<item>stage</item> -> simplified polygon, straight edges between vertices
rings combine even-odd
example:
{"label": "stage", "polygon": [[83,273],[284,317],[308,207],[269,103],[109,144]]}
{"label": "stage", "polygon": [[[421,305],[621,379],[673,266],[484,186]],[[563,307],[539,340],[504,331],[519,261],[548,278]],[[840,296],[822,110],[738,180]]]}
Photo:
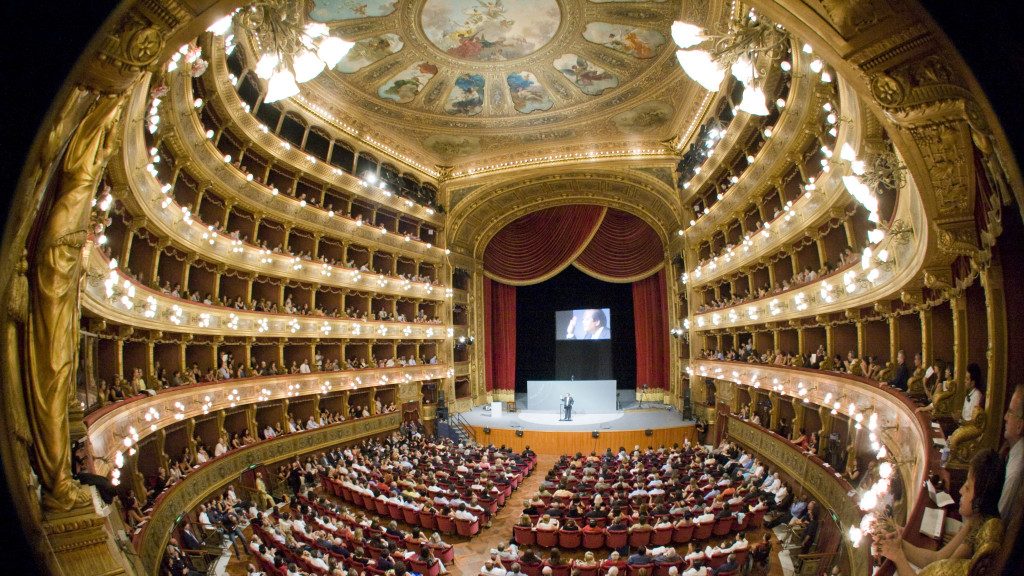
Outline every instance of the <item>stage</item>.
{"label": "stage", "polygon": [[[645,403],[641,406],[633,399],[634,391],[620,391],[619,404],[624,409],[610,413],[579,413],[574,410],[572,422],[560,421],[560,414],[556,412],[522,410],[515,412],[503,411],[500,416],[494,417],[482,406],[461,414],[476,434],[477,441],[483,443],[504,444],[518,450],[528,445],[536,452],[546,454],[560,454],[580,452],[603,451],[606,447],[616,450],[621,446],[631,449],[635,444],[644,447],[681,443],[687,436],[693,443],[696,439],[694,421],[684,420],[679,412],[666,405]],[[525,406],[525,395],[517,393],[517,406]],[[598,437],[592,435],[596,430]]]}

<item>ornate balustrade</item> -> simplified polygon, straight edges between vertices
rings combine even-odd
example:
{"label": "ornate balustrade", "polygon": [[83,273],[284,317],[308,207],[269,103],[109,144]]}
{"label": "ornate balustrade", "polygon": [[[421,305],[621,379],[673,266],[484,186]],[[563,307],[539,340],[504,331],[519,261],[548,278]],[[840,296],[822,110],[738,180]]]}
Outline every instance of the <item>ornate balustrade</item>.
{"label": "ornate balustrade", "polygon": [[135,538],[134,544],[146,574],[158,574],[165,549],[174,529],[183,513],[194,508],[252,467],[276,462],[387,432],[396,429],[401,421],[401,413],[391,413],[385,415],[336,424],[313,430],[291,434],[233,450],[198,467],[182,480],[161,494],[154,506],[149,520]]}
{"label": "ornate balustrade", "polygon": [[403,322],[368,321],[321,316],[259,312],[205,304],[171,296],[149,287],[122,273],[120,269],[110,269],[112,262],[95,245],[91,245],[86,265],[87,277],[82,292],[82,303],[85,308],[102,317],[122,324],[155,330],[199,334],[259,337],[324,338],[372,338],[376,340],[447,340],[454,335],[450,325]]}
{"label": "ornate balustrade", "polygon": [[[198,179],[211,182],[220,194],[236,201],[238,205],[254,213],[262,213],[285,222],[296,222],[309,231],[331,237],[351,239],[386,246],[391,252],[411,258],[420,258],[437,263],[445,256],[445,249],[417,240],[407,241],[403,235],[385,232],[339,215],[333,217],[323,208],[301,202],[284,194],[274,194],[268,186],[247,178],[245,174],[224,160],[224,154],[214,146],[196,114],[191,88],[191,79],[184,74],[169,77],[169,91],[161,107],[166,106],[167,126],[162,127],[161,132],[164,141],[177,158],[191,160],[189,165]],[[327,164],[317,160],[313,164],[304,153],[298,153],[309,168]],[[296,152],[282,147],[281,152]],[[250,121],[256,123],[255,119],[246,114]]]}
{"label": "ornate balustrade", "polygon": [[[283,254],[270,253],[252,244],[234,241],[231,237],[210,230],[209,226],[186,216],[182,208],[162,189],[163,185],[146,169],[151,161],[143,134],[144,110],[147,94],[141,85],[132,95],[123,134],[121,161],[109,163],[108,172],[115,187],[115,194],[131,213],[143,217],[143,222],[162,234],[185,252],[202,254],[203,259],[253,274],[268,275],[320,285],[366,291],[395,296],[442,300],[451,293],[444,286],[408,281],[404,279],[338,267],[311,260],[304,260]],[[379,238],[366,240],[369,245],[387,244],[387,248],[395,253],[418,258],[424,255],[407,251],[396,242],[385,243],[378,233],[367,227],[368,234]],[[342,218],[328,218],[325,213],[319,232],[336,231]],[[219,154],[206,160],[218,163],[218,168],[224,170],[230,168],[221,161]],[[255,185],[242,179],[235,192]],[[283,221],[290,222],[294,215],[282,212]],[[266,202],[266,198],[257,195],[252,203]]]}
{"label": "ornate balustrade", "polygon": [[[775,468],[779,469],[790,478],[797,479],[818,503],[833,513],[841,528],[860,524],[860,514],[857,503],[851,496],[852,486],[831,468],[815,456],[809,456],[791,442],[764,428],[736,418],[729,418],[727,432],[729,436],[757,454]],[[848,557],[851,569],[851,574],[865,576],[870,573],[869,547],[864,545],[853,547],[848,545],[843,547]]]}
{"label": "ornate balustrade", "polygon": [[443,226],[444,216],[431,208],[393,194],[386,194],[379,187],[367,187],[359,176],[347,173],[319,160],[314,164],[309,161],[306,153],[291,146],[285,147],[285,140],[262,129],[262,123],[243,108],[243,103],[229,77],[222,38],[214,38],[213,42],[204,44],[204,49],[209,55],[210,65],[202,81],[211,91],[209,101],[222,118],[227,118],[256,149],[261,151],[268,160],[272,159],[297,172],[303,173],[388,209],[405,214],[436,226]]}
{"label": "ornate balustrade", "polygon": [[908,504],[906,524],[909,528],[905,536],[918,542],[921,538],[916,534],[924,508],[929,500],[928,494],[923,488],[927,476],[938,467],[938,452],[932,441],[933,437],[941,436],[941,432],[934,431],[925,417],[915,411],[915,405],[905,396],[894,389],[866,378],[833,372],[802,368],[697,359],[691,361],[691,378],[704,377],[730,382],[792,397],[794,401],[829,408],[848,416],[859,413],[869,417],[874,414],[877,419],[877,429],[872,431],[894,461],[902,479]]}
{"label": "ornate balustrade", "polygon": [[[141,395],[102,408],[88,415],[85,420],[97,474],[106,475],[115,464],[117,452],[126,452],[129,446],[125,444],[125,438],[131,438],[130,445],[135,446],[147,436],[174,423],[221,410],[332,392],[368,390],[383,385],[404,385],[447,377],[451,371],[448,366],[438,364],[420,366],[378,369],[354,370],[235,379],[164,389],[151,396]],[[139,439],[133,439],[131,433],[133,428]]]}
{"label": "ornate balustrade", "polygon": [[[691,316],[690,329],[696,331],[748,327],[754,324],[782,321],[842,311],[870,305],[893,297],[917,276],[926,259],[930,232],[926,225],[923,207],[915,184],[911,180],[900,196],[897,212],[893,219],[892,232],[882,243],[872,247],[873,253],[866,268],[860,262],[811,283],[751,301]],[[793,228],[803,233],[802,228],[794,223]]]}
{"label": "ornate balustrade", "polygon": [[[749,245],[740,244],[729,254],[720,254],[688,271],[688,283],[694,286],[704,285],[724,277],[752,264],[803,237],[806,230],[813,230],[833,217],[836,207],[844,207],[851,199],[841,179],[845,172],[837,167],[828,171],[824,176],[815,182],[815,190],[796,198],[789,210],[782,210],[779,215],[751,236]],[[770,177],[792,160],[785,153],[778,151],[771,166],[758,160],[730,192],[716,205],[721,211],[712,210],[708,214],[732,214],[726,208],[737,209],[750,200],[751,196],[764,185],[763,179]],[[858,154],[864,149],[864,132],[858,98],[848,83],[838,79],[840,108],[849,121],[840,122],[835,147],[836,157],[844,144],[849,144]],[[773,142],[786,142],[804,124],[789,126],[790,132],[783,133],[781,127],[761,152],[759,158],[776,149],[769,145]],[[718,222],[704,218],[684,233],[696,238],[708,234]],[[806,97],[791,103],[794,107],[804,105],[807,118],[816,118],[820,110],[820,101]],[[789,216],[791,210],[796,216]]]}
{"label": "ornate balustrade", "polygon": [[[790,152],[804,148],[809,137],[813,135],[820,116],[820,100],[815,95],[819,83],[817,76],[809,73],[810,58],[794,46],[792,52],[793,75],[789,93],[784,98],[786,102],[773,129],[773,135],[757,153],[736,184],[723,194],[723,198],[710,207],[707,214],[697,214],[695,224],[684,229],[684,237],[692,244],[705,237],[732,216],[732,212],[742,207],[751,200],[752,195],[763,188],[767,179],[792,163]],[[688,190],[696,192],[706,185],[718,166],[738,143],[739,136],[748,134],[746,130],[734,132],[730,129],[726,136],[716,145],[713,154],[705,161],[700,173],[690,179]],[[755,118],[748,114],[743,114],[748,120]]]}

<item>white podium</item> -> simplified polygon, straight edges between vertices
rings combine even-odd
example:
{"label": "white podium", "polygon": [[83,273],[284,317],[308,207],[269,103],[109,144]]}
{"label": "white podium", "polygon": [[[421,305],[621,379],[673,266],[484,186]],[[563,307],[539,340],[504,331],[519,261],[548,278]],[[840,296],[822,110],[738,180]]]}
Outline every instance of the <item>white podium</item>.
{"label": "white podium", "polygon": [[495,401],[491,403],[491,407],[490,414],[492,418],[501,418],[502,414],[503,407],[502,406],[503,403],[499,401]]}

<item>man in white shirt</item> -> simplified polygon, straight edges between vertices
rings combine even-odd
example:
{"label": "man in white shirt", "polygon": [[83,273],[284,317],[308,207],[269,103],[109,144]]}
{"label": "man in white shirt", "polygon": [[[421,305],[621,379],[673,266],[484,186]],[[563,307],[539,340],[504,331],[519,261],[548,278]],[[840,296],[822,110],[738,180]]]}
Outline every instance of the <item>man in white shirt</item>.
{"label": "man in white shirt", "polygon": [[470,522],[475,522],[478,518],[467,510],[465,504],[462,504],[456,512],[453,515],[454,518],[458,520],[466,520]]}
{"label": "man in white shirt", "polygon": [[1010,449],[1007,458],[1003,488],[999,503],[1000,516],[1005,519],[1009,519],[1022,511],[1018,507],[1015,511],[1013,504],[1014,499],[1020,488],[1024,463],[1024,384],[1019,384],[1015,387],[1010,399],[1008,409],[1004,417],[1005,426],[1004,437]]}
{"label": "man in white shirt", "polygon": [[299,371],[299,372],[303,374],[307,374],[311,373],[311,369],[307,359],[304,359],[300,366]]}
{"label": "man in white shirt", "polygon": [[480,570],[480,575],[501,576],[506,576],[506,571],[500,564],[496,563],[492,559],[488,559]]}
{"label": "man in white shirt", "polygon": [[222,455],[228,451],[226,446],[225,439],[221,438],[215,446],[214,453],[214,457],[218,457]]}
{"label": "man in white shirt", "polygon": [[312,414],[307,421],[306,425],[306,429],[309,430],[315,429],[320,427],[320,425]]}

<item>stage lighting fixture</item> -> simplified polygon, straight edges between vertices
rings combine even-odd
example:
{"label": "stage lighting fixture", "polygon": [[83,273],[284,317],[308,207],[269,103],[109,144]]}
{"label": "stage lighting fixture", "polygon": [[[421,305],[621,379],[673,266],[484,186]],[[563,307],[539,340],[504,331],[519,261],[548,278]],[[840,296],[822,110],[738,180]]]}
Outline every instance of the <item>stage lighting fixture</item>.
{"label": "stage lighting fixture", "polygon": [[518,437],[522,437],[524,436],[524,432],[522,429],[518,429],[515,431],[515,435]]}
{"label": "stage lighting fixture", "polygon": [[649,437],[653,435],[653,430],[651,429],[645,429],[644,432],[645,436],[647,436]]}
{"label": "stage lighting fixture", "polygon": [[592,431],[592,437],[595,438],[599,438],[600,434],[600,432],[595,430],[596,431]]}
{"label": "stage lighting fixture", "polygon": [[485,434],[489,434],[491,433],[491,429],[489,427],[485,427],[484,426],[483,431]]}

